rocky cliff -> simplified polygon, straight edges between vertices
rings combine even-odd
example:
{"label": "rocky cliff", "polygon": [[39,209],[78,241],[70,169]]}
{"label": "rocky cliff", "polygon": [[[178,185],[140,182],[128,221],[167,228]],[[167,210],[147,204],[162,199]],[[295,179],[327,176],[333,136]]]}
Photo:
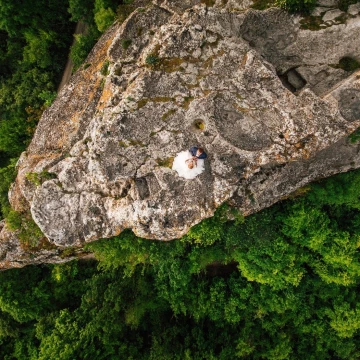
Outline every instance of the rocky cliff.
{"label": "rocky cliff", "polygon": [[[250,9],[251,2],[246,0],[217,1],[211,7],[198,0],[155,0],[135,10],[123,24],[114,24],[100,40],[83,65],[43,115],[31,144],[18,162],[18,176],[9,194],[12,207],[22,213],[30,209],[32,217],[45,235],[45,246],[29,252],[5,226],[2,231],[0,244],[1,266],[5,268],[47,261],[63,261],[65,248],[81,249],[84,243],[116,235],[126,228],[132,229],[139,236],[151,239],[168,240],[178,238],[203,219],[211,216],[219,205],[227,201],[246,215],[271,205],[313,180],[360,167],[359,146],[348,141],[348,135],[360,126],[360,74],[341,66],[343,59],[360,59],[360,15],[353,5],[347,13],[330,16],[337,9],[318,7],[314,14],[318,20],[316,29],[311,28],[311,18],[302,18],[274,8],[263,11]],[[205,171],[193,181],[181,178],[170,167],[175,154],[193,145],[201,145],[208,154]]]}

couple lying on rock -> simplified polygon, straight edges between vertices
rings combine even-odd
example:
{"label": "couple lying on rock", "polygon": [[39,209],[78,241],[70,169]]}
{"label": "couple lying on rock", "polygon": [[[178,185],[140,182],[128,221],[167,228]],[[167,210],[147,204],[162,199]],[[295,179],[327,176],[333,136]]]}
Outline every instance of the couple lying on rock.
{"label": "couple lying on rock", "polygon": [[183,177],[186,179],[192,179],[204,171],[204,160],[207,156],[203,149],[199,147],[191,147],[190,150],[180,152],[176,156],[173,163],[172,169],[177,171],[179,176]]}

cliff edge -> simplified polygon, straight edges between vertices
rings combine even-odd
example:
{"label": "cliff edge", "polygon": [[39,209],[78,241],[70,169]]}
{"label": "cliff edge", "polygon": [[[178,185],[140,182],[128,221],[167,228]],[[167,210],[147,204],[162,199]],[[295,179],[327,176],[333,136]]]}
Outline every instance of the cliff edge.
{"label": "cliff edge", "polygon": [[[135,10],[123,24],[115,24],[104,34],[83,65],[59,94],[53,105],[44,112],[29,148],[22,155],[18,164],[18,176],[9,193],[12,208],[21,212],[31,211],[32,217],[43,233],[45,246],[29,252],[4,225],[0,237],[0,265],[4,268],[22,266],[32,263],[64,261],[64,248],[80,249],[87,242],[116,235],[128,228],[143,238],[166,240],[179,238],[202,219],[212,216],[217,207],[226,201],[246,215],[273,204],[311,181],[360,167],[359,145],[350,142],[347,136],[360,126],[360,72],[348,71],[341,66],[342,59],[360,59],[360,15],[353,11],[326,22],[315,31],[307,29],[305,19],[274,8],[263,11],[249,9],[250,1],[217,1],[211,8],[199,0],[171,1],[157,0]],[[170,167],[177,153],[194,145],[201,145],[208,154],[204,172],[194,180],[181,179]]]}

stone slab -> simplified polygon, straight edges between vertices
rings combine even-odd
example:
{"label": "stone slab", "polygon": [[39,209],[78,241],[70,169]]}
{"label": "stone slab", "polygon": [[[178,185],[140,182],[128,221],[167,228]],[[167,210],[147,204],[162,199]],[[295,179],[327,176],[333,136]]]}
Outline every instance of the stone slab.
{"label": "stone slab", "polygon": [[320,16],[329,10],[329,8],[327,7],[317,7],[312,11],[311,16]]}
{"label": "stone slab", "polygon": [[360,11],[360,4],[358,1],[358,3],[350,5],[348,8],[348,14],[353,15],[353,16],[358,14]]}
{"label": "stone slab", "polygon": [[333,9],[335,10],[330,10],[326,12],[322,18],[323,21],[326,22],[334,20],[338,17],[345,13],[342,11],[338,9]]}

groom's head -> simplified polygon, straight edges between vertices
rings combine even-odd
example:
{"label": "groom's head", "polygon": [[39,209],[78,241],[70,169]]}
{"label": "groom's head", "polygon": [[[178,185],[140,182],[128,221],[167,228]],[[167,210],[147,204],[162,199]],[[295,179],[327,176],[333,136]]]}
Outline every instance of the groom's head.
{"label": "groom's head", "polygon": [[200,156],[204,151],[203,148],[198,148],[196,154],[196,156]]}

